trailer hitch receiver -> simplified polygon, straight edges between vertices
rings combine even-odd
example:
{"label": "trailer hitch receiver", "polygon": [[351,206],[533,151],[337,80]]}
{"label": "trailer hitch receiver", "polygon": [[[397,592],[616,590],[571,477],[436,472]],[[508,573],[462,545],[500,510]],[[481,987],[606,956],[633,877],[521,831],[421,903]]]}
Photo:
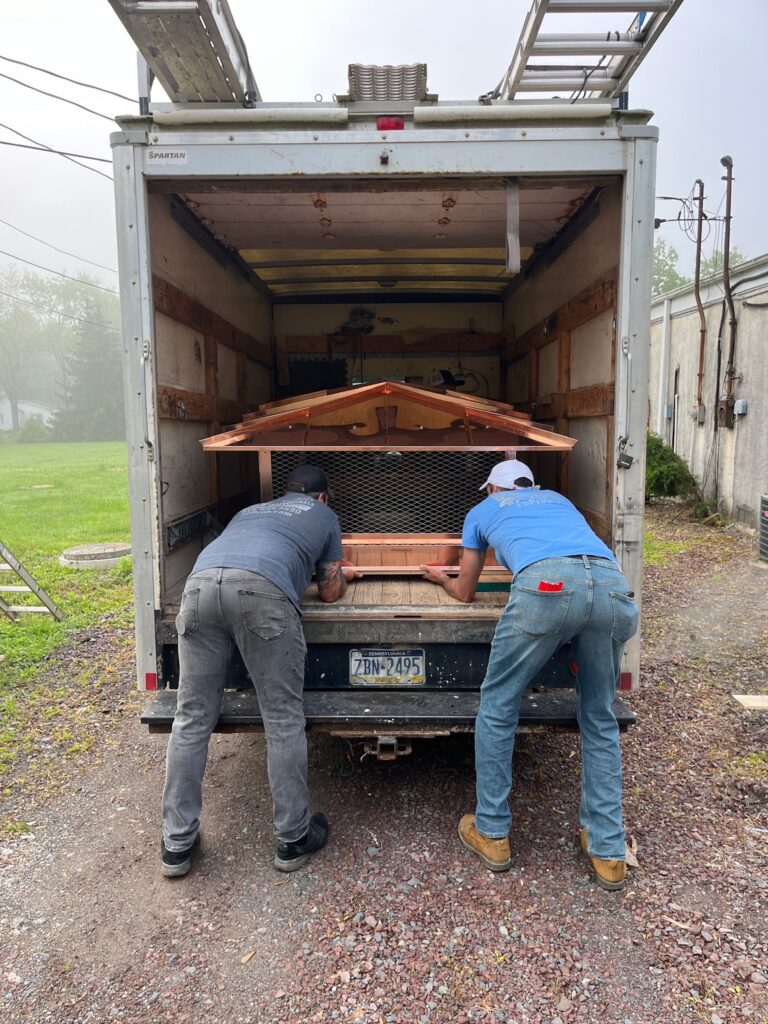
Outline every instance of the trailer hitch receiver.
{"label": "trailer hitch receiver", "polygon": [[378,760],[389,761],[411,754],[412,750],[411,740],[401,740],[394,736],[383,735],[375,737],[375,742],[371,740],[364,743],[363,756],[374,755]]}

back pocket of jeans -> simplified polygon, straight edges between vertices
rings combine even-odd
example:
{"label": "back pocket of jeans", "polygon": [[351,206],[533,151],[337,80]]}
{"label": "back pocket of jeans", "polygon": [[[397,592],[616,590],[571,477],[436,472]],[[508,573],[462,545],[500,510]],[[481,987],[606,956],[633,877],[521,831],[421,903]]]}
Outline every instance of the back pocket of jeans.
{"label": "back pocket of jeans", "polygon": [[639,619],[639,608],[628,594],[620,592],[610,592],[613,611],[612,638],[619,643],[625,643],[634,636],[637,631]]}
{"label": "back pocket of jeans", "polygon": [[176,618],[176,630],[178,636],[183,636],[194,632],[198,629],[199,621],[198,609],[200,589],[185,589],[182,596],[179,613]]}
{"label": "back pocket of jeans", "polygon": [[244,626],[247,630],[265,641],[273,640],[283,635],[286,630],[286,599],[254,591],[240,590],[239,593]]}
{"label": "back pocket of jeans", "polygon": [[541,591],[530,588],[519,587],[515,589],[512,607],[512,623],[517,630],[533,637],[549,636],[560,632],[565,622],[572,596],[572,591]]}

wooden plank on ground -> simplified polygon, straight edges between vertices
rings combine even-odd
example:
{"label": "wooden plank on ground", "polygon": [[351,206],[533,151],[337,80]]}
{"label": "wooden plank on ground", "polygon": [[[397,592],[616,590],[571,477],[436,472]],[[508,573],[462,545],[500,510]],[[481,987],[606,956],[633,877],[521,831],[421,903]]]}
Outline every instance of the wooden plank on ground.
{"label": "wooden plank on ground", "polygon": [[734,699],[738,702],[745,708],[749,710],[768,710],[768,694],[733,694]]}

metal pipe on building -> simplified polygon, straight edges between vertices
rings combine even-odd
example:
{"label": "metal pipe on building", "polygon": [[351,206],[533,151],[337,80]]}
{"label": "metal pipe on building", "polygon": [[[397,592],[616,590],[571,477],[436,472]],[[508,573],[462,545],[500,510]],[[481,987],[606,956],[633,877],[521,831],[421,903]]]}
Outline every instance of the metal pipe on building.
{"label": "metal pipe on building", "polygon": [[721,163],[726,169],[726,200],[723,263],[723,284],[729,312],[729,342],[728,355],[725,374],[725,389],[727,399],[732,397],[735,373],[734,364],[734,358],[737,320],[730,282],[730,241],[731,209],[733,174],[733,162],[731,157],[727,155],[721,158]]}
{"label": "metal pipe on building", "polygon": [[660,436],[664,437],[666,418],[665,413],[667,401],[667,394],[669,367],[670,339],[671,325],[671,299],[667,298],[664,301],[664,308],[662,324],[662,339],[659,369],[659,379],[656,424],[656,433]]}
{"label": "metal pipe on building", "polygon": [[696,397],[696,412],[699,424],[702,425],[704,421],[702,396],[703,386],[705,352],[707,329],[706,319],[701,298],[700,283],[702,240],[704,213],[703,209],[704,195],[704,184],[701,179],[697,179],[698,190],[697,201],[698,205],[694,293],[699,315],[700,332],[699,337],[699,356]]}

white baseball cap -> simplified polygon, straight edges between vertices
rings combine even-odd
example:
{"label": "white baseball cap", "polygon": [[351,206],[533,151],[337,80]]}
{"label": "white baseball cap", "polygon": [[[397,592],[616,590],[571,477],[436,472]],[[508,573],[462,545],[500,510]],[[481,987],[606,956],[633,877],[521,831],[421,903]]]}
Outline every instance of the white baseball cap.
{"label": "white baseball cap", "polygon": [[525,464],[518,460],[514,459],[500,462],[493,467],[487,481],[479,488],[480,492],[492,484],[507,489],[515,489],[515,481],[521,478],[528,479],[533,487],[534,479],[532,472]]}

